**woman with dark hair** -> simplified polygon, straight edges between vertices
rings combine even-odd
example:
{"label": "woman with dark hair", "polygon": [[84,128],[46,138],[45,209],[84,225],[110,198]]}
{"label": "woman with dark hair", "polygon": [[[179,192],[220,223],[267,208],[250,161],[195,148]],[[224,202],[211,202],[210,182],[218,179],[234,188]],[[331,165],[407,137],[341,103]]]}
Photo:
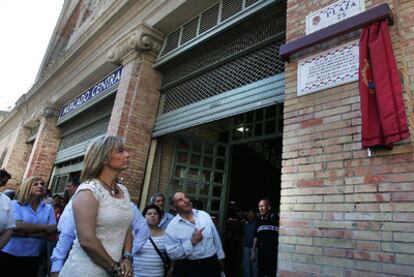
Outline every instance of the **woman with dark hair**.
{"label": "woman with dark hair", "polygon": [[[0,249],[2,249],[7,243],[10,239],[12,235],[12,231],[15,226],[12,208],[11,201],[8,196],[1,192],[0,193]],[[5,186],[8,181],[12,177],[5,169],[0,169],[0,187]]]}
{"label": "woman with dark hair", "polygon": [[105,136],[97,139],[90,145],[85,156],[83,169],[81,175],[81,184],[73,196],[72,205],[76,227],[76,237],[68,258],[59,275],[60,277],[91,276],[132,276],[131,260],[132,240],[131,224],[132,220],[132,214],[130,206],[130,197],[127,188],[117,182],[120,173],[129,167],[129,154],[124,148],[123,140],[116,136]]}
{"label": "woman with dark hair", "polygon": [[2,275],[7,276],[37,276],[39,263],[39,258],[41,249],[45,236],[56,231],[56,223],[53,208],[42,200],[45,192],[45,182],[39,177],[33,177],[25,179],[19,187],[16,194],[16,200],[12,200],[13,213],[16,227],[15,231],[16,233],[4,247],[0,253],[0,268],[2,268]]}
{"label": "woman with dark hair", "polygon": [[165,229],[159,227],[159,224],[162,217],[162,212],[158,205],[153,204],[146,207],[143,211],[143,215],[146,220],[150,230],[150,237],[143,246],[134,256],[134,277],[163,277],[165,273],[165,268],[164,264],[167,263],[168,258],[166,254],[166,250],[164,242],[165,240]]}

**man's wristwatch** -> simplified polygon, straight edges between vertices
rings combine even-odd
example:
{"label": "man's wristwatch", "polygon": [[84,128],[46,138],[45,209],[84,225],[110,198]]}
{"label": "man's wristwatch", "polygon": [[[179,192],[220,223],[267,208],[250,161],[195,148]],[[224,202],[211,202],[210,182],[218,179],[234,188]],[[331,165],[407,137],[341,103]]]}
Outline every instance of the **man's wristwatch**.
{"label": "man's wristwatch", "polygon": [[125,251],[122,256],[122,260],[125,259],[126,259],[130,260],[131,264],[133,261],[133,257],[131,252],[127,251]]}

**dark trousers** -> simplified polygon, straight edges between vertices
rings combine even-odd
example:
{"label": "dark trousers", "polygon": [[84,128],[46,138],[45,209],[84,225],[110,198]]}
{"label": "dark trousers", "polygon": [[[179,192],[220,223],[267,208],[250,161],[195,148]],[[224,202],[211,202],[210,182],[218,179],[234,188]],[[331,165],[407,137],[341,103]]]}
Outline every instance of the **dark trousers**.
{"label": "dark trousers", "polygon": [[39,257],[34,257],[28,256],[30,257],[20,256],[14,256],[4,252],[0,252],[0,268],[2,277],[37,277],[39,265]]}
{"label": "dark trousers", "polygon": [[49,275],[51,268],[51,263],[50,258],[57,243],[57,240],[54,240],[46,239],[43,246],[42,245],[42,250],[40,255],[39,266],[39,270],[38,277],[45,277]]}
{"label": "dark trousers", "polygon": [[208,258],[197,260],[190,260],[186,259],[182,260],[176,260],[174,263],[173,277],[220,277],[221,272],[219,263],[216,255]]}
{"label": "dark trousers", "polygon": [[258,250],[258,276],[261,277],[274,277],[276,276],[277,266],[277,245],[276,247],[272,246],[274,247],[259,247]]}

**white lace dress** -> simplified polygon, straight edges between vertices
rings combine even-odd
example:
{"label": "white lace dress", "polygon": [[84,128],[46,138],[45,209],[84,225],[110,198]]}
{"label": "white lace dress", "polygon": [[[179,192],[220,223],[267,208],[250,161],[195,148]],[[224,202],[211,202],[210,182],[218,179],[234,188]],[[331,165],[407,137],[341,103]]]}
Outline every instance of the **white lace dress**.
{"label": "white lace dress", "polygon": [[[118,261],[121,259],[123,245],[126,233],[131,224],[132,218],[132,212],[130,206],[130,197],[126,188],[118,183],[118,187],[122,189],[124,196],[121,200],[111,196],[109,192],[97,181],[91,181],[86,183],[81,184],[74,196],[81,190],[91,190],[95,198],[99,204],[98,212],[96,222],[96,233],[97,237],[101,242],[106,250],[113,260]],[[110,276],[109,272],[103,268],[95,264],[81,247],[77,236],[68,257],[59,275],[61,277]]]}

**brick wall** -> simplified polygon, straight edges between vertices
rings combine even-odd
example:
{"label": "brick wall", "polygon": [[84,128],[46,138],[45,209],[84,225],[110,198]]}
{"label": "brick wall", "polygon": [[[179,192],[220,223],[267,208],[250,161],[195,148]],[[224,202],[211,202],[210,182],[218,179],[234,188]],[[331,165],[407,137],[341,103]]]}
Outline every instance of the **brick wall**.
{"label": "brick wall", "polygon": [[[278,266],[279,276],[412,276],[414,269],[414,173],[414,154],[413,147],[409,139],[395,146],[392,151],[376,151],[373,157],[368,157],[367,151],[361,149],[359,96],[357,82],[329,89],[298,98],[296,94],[297,63],[298,59],[321,51],[359,37],[357,32],[319,45],[294,56],[290,62],[286,64],[286,95],[284,117],[283,160],[281,202],[281,213]],[[412,1],[395,1],[400,22],[391,27],[394,50],[405,82],[405,93],[411,96],[412,60],[412,30]],[[305,32],[305,15],[335,1],[305,1],[293,0],[288,2],[287,19],[287,41],[303,36]],[[366,1],[366,9],[385,1]],[[410,102],[406,100],[407,110],[411,114],[412,108]]]}
{"label": "brick wall", "polygon": [[125,64],[121,80],[118,89],[108,128],[108,134],[112,134],[121,136],[125,138],[125,145],[131,156],[129,168],[122,173],[121,177],[124,178],[124,184],[128,187],[130,195],[135,202],[139,199],[144,178],[151,138],[152,130],[155,120],[159,100],[160,74],[152,68],[153,63],[149,59],[139,57]]}
{"label": "brick wall", "polygon": [[[414,24],[414,17],[411,15],[414,11],[414,2],[409,0],[402,1],[393,1],[395,8],[394,12],[395,14],[396,31],[399,38],[399,45],[401,57],[401,61],[400,70],[402,79],[404,84],[405,102],[407,108],[412,111],[414,99],[414,82],[413,84],[414,72],[412,64],[414,60],[414,49],[413,51],[414,39],[412,27]],[[414,134],[414,117],[412,113],[410,113],[408,119],[409,126],[411,134]],[[414,142],[414,136],[412,136],[410,141]]]}
{"label": "brick wall", "polygon": [[59,135],[59,131],[56,125],[57,117],[43,117],[41,120],[39,129],[27,164],[23,179],[33,176],[38,176],[48,182],[51,173],[53,168],[56,155],[57,151],[60,141]]}

